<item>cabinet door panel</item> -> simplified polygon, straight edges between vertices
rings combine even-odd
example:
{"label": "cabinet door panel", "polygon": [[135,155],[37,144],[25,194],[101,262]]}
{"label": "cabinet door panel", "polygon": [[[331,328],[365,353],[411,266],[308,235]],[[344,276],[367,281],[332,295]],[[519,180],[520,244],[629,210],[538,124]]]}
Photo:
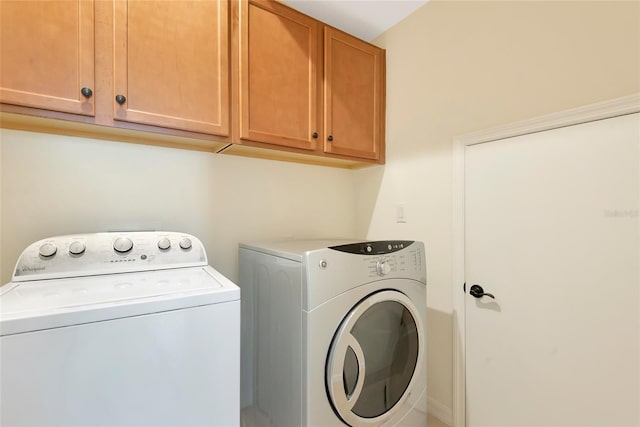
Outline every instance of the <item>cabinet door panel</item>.
{"label": "cabinet door panel", "polygon": [[94,91],[94,4],[92,0],[28,1],[1,0],[0,5],[0,41],[2,49],[2,61],[0,61],[0,101],[5,103],[92,116],[94,112],[93,96],[86,98],[80,93],[83,86]]}
{"label": "cabinet door panel", "polygon": [[319,102],[318,91],[319,81],[317,76],[319,53],[319,22],[274,2],[242,2],[240,42],[241,46],[240,137],[248,140],[313,150],[317,147],[313,134],[319,132]]}
{"label": "cabinet door panel", "polygon": [[339,31],[325,27],[325,71],[324,94],[325,147],[325,152],[371,159],[378,159],[382,143],[383,115],[382,107],[383,97],[383,55],[384,51]]}
{"label": "cabinet door panel", "polygon": [[114,96],[123,95],[127,100],[121,105],[114,101],[114,118],[121,120],[218,135],[228,135],[229,129],[228,29],[228,0],[193,1],[189,0],[174,1],[116,0],[114,4]]}

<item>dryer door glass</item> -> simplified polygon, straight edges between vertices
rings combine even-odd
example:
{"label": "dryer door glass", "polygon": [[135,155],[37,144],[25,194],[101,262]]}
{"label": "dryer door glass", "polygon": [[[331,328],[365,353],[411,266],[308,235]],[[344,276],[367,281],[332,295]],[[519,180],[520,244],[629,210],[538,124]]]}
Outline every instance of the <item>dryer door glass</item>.
{"label": "dryer door glass", "polygon": [[[357,401],[351,411],[363,418],[371,418],[378,417],[394,407],[406,390],[412,378],[416,365],[418,353],[418,340],[416,323],[407,308],[395,301],[385,301],[374,305],[364,312],[351,329],[351,333],[360,344],[364,355],[366,371],[363,388]],[[344,369],[349,369],[346,363]]]}
{"label": "dryer door glass", "polygon": [[359,375],[359,366],[356,355],[354,351],[351,347],[348,347],[345,359],[343,373],[343,378],[344,390],[347,396],[347,398],[351,398],[355,390],[357,384],[357,380]]}
{"label": "dryer door glass", "polygon": [[334,407],[347,423],[353,424],[359,421],[376,419],[383,421],[393,415],[396,406],[404,396],[413,378],[419,356],[420,335],[416,320],[417,314],[410,300],[402,293],[395,291],[383,291],[370,295],[354,307],[346,317],[335,336],[331,348],[328,362],[327,383]]}

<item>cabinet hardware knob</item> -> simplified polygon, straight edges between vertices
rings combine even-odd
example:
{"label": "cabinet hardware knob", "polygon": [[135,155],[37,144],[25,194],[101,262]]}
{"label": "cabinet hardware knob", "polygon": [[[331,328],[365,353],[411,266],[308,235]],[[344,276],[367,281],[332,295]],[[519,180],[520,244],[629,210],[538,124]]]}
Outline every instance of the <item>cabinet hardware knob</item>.
{"label": "cabinet hardware knob", "polygon": [[115,99],[118,104],[123,105],[126,101],[126,97],[123,95],[120,94],[116,95]]}
{"label": "cabinet hardware knob", "polygon": [[93,93],[91,89],[87,87],[83,87],[81,90],[81,93],[84,97],[89,98],[91,97]]}
{"label": "cabinet hardware knob", "polygon": [[331,135],[330,134],[327,138],[327,139],[329,142],[333,141],[333,136]]}
{"label": "cabinet hardware knob", "polygon": [[318,138],[318,134],[319,133],[315,132],[312,134],[312,138],[314,139],[317,139]]}

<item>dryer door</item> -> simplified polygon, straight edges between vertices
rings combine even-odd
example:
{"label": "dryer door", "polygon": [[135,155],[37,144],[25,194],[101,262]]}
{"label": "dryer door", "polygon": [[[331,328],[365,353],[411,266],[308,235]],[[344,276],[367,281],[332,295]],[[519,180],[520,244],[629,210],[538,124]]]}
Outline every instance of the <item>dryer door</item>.
{"label": "dryer door", "polygon": [[398,291],[384,290],[370,295],[362,300],[347,314],[334,337],[328,356],[326,378],[330,399],[335,410],[348,425],[379,425],[397,415],[411,388],[418,363],[423,363],[425,339],[418,311],[406,295]]}

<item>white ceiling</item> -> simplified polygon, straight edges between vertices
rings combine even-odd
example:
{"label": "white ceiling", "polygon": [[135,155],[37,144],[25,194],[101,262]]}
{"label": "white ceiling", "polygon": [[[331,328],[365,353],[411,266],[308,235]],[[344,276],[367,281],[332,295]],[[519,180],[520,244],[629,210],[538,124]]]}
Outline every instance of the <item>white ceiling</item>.
{"label": "white ceiling", "polygon": [[300,11],[330,25],[367,41],[372,40],[425,4],[429,0],[282,0],[283,2]]}

